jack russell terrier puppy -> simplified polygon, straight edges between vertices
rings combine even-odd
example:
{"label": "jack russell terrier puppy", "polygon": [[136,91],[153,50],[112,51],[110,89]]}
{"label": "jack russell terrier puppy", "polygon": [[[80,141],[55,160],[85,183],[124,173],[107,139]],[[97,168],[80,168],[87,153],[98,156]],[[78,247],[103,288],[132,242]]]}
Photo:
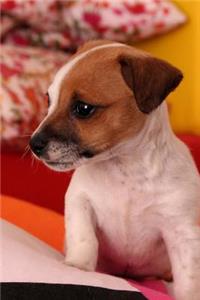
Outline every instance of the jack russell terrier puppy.
{"label": "jack russell terrier puppy", "polygon": [[31,150],[49,167],[58,171],[76,169],[66,196],[66,209],[65,213],[67,249],[65,263],[84,270],[93,271],[97,268],[109,273],[137,277],[155,276],[166,280],[172,273],[176,300],[200,300],[200,178],[188,148],[173,134],[169,122],[166,104],[163,102],[167,95],[176,88],[182,79],[182,73],[170,64],[124,44],[101,40],[88,42],[59,70],[48,91],[49,101],[49,109],[46,117],[34,133],[30,142]]}

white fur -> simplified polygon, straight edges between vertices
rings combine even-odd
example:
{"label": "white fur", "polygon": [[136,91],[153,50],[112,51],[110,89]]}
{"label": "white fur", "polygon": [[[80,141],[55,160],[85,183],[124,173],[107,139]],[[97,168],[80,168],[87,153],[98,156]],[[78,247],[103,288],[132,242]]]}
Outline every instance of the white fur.
{"label": "white fur", "polygon": [[187,147],[175,137],[170,127],[167,114],[166,104],[162,104],[159,108],[150,114],[143,129],[137,137],[112,150],[111,158],[91,163],[80,167],[76,170],[66,195],[66,204],[65,217],[67,246],[66,263],[85,270],[95,270],[98,257],[101,269],[113,273],[123,274],[125,271],[129,276],[140,275],[158,275],[169,269],[171,263],[174,279],[175,294],[177,300],[200,300],[199,284],[200,280],[200,230],[198,226],[200,219],[200,182],[199,175]]}

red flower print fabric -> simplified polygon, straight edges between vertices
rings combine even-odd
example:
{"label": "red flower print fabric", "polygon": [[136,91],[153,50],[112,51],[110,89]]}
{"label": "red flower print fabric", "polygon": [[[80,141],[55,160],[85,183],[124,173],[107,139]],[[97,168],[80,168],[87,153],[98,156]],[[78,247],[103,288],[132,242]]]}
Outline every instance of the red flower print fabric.
{"label": "red flower print fabric", "polygon": [[186,21],[186,17],[174,4],[167,0],[87,0],[76,1],[68,0],[47,0],[43,1],[31,0],[0,0],[2,3],[2,10],[4,15],[14,16],[15,21],[22,22],[22,26],[18,26],[3,39],[8,43],[22,45],[42,46],[54,48],[67,49],[73,49],[89,39],[95,39],[99,38],[108,39],[124,42],[134,42],[166,32],[182,24]]}
{"label": "red flower print fabric", "polygon": [[1,129],[1,137],[2,147],[12,148],[13,150],[24,149],[27,144],[29,136],[41,121],[47,112],[47,99],[45,99],[45,94],[56,72],[63,64],[67,62],[69,56],[65,54],[36,48],[23,48],[7,45],[3,45],[0,53],[1,69],[1,78],[0,105]]}

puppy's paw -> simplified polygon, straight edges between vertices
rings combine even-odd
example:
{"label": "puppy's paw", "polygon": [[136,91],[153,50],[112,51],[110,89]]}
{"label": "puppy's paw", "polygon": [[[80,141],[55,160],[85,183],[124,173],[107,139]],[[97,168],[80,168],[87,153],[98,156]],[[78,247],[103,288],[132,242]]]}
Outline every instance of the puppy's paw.
{"label": "puppy's paw", "polygon": [[70,266],[71,266],[87,271],[95,271],[97,262],[98,252],[98,247],[96,243],[95,242],[91,243],[86,243],[88,242],[84,241],[78,245],[75,246],[77,247],[69,248],[67,249],[67,253],[65,259],[65,263]]}
{"label": "puppy's paw", "polygon": [[64,262],[69,266],[73,267],[86,271],[95,271],[96,265],[93,261],[92,259],[87,259],[84,261],[83,259],[71,258],[66,258]]}

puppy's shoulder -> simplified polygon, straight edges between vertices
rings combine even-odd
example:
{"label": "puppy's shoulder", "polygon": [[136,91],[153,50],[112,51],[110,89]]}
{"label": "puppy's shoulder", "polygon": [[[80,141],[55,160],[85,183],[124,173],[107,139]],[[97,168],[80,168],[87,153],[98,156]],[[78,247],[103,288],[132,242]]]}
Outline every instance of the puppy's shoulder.
{"label": "puppy's shoulder", "polygon": [[73,196],[73,197],[78,195],[81,193],[91,194],[90,193],[93,186],[93,190],[94,188],[94,184],[96,176],[95,174],[98,172],[93,166],[94,165],[83,165],[77,168],[74,172],[68,189],[66,195],[66,197]]}

